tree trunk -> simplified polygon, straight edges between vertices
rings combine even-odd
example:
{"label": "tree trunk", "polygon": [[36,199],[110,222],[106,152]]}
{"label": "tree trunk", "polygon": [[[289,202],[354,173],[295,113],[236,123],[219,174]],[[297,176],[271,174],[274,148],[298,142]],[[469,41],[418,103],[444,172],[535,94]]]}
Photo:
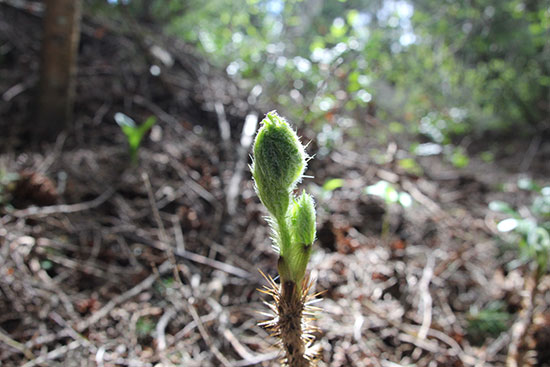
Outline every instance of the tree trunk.
{"label": "tree trunk", "polygon": [[45,0],[46,10],[43,21],[43,35],[41,55],[41,68],[38,101],[38,114],[35,119],[36,126],[32,129],[37,139],[54,139],[63,130],[67,127],[72,118],[72,114],[75,91],[76,62],[80,33],[81,0]]}

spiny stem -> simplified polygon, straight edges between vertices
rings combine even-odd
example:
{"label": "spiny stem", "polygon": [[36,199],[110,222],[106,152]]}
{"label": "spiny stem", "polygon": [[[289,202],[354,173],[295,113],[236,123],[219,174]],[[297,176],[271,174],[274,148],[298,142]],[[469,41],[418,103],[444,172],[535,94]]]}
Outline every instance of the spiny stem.
{"label": "spiny stem", "polygon": [[289,367],[310,367],[310,361],[305,356],[305,343],[302,336],[302,314],[304,306],[302,298],[295,283],[291,281],[287,281],[282,284],[280,301],[278,306],[280,331],[286,362]]}
{"label": "spiny stem", "polygon": [[310,324],[313,318],[312,314],[321,310],[316,307],[310,305],[309,302],[321,293],[310,294],[312,283],[307,276],[304,278],[300,292],[294,282],[290,281],[281,284],[277,284],[272,277],[266,275],[260,271],[269,284],[259,291],[270,296],[275,300],[273,304],[266,303],[275,314],[273,318],[259,324],[272,332],[272,336],[277,337],[284,354],[282,361],[282,366],[291,367],[313,367],[320,351],[312,346],[314,338],[313,334],[319,330]]}

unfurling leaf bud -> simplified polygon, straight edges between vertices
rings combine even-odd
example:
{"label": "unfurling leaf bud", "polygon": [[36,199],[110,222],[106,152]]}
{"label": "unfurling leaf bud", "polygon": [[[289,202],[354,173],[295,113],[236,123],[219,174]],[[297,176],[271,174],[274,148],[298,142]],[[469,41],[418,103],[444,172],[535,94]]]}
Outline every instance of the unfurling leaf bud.
{"label": "unfurling leaf bud", "polygon": [[314,206],[314,202],[311,196],[304,191],[301,196],[295,200],[291,209],[290,218],[292,226],[291,228],[294,242],[298,244],[310,245],[315,241],[316,227],[316,215]]}
{"label": "unfurling leaf bud", "polygon": [[264,119],[254,142],[254,160],[252,166],[252,172],[260,200],[276,218],[283,218],[288,210],[290,193],[300,179],[306,166],[306,155],[297,135],[283,118],[272,110]]}
{"label": "unfurling leaf bud", "polygon": [[300,284],[304,276],[311,253],[312,249],[312,245],[315,239],[316,231],[316,225],[315,221],[316,217],[313,198],[304,191],[301,196],[295,200],[290,212],[290,219],[292,239],[292,245],[290,248],[288,259],[291,277],[295,283]]}

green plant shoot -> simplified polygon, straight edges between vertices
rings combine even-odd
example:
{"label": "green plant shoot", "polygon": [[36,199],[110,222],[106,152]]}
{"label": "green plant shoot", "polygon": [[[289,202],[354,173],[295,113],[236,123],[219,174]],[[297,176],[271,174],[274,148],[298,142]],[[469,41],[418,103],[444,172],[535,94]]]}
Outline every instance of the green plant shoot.
{"label": "green plant shoot", "polygon": [[145,134],[156,122],[156,117],[150,116],[145,122],[140,125],[136,125],[135,121],[128,116],[122,113],[117,112],[114,117],[117,123],[121,128],[127,139],[129,147],[129,151],[132,163],[136,165],[138,158],[137,153],[142,140]]}
{"label": "green plant shoot", "polygon": [[539,277],[550,269],[550,187],[541,188],[532,181],[528,179],[520,179],[518,182],[518,188],[531,191],[537,193],[530,208],[530,213],[526,215],[512,208],[508,203],[500,201],[494,201],[489,204],[489,209],[508,215],[506,218],[498,222],[496,228],[502,235],[503,239],[513,242],[518,242],[520,253],[525,260],[532,261],[536,264],[538,276]]}
{"label": "green plant shoot", "polygon": [[278,268],[282,283],[286,281],[292,281],[299,289],[305,273],[316,231],[314,202],[311,196],[304,192],[297,198],[292,193],[297,184],[302,179],[308,158],[303,146],[295,132],[284,119],[274,111],[267,114],[255,139],[253,151],[254,157],[251,169],[254,179],[258,196],[270,213],[273,232],[274,247],[278,250],[280,256]]}
{"label": "green plant shoot", "polygon": [[266,115],[256,136],[253,149],[254,156],[251,168],[255,183],[256,192],[270,214],[269,222],[272,228],[274,248],[279,252],[278,269],[280,277],[280,286],[272,278],[265,276],[270,285],[261,292],[271,295],[276,303],[269,308],[276,313],[273,318],[260,324],[270,330],[272,335],[280,338],[284,354],[282,365],[292,367],[310,367],[315,366],[314,358],[319,352],[312,346],[313,340],[312,334],[316,329],[308,324],[311,318],[302,318],[303,313],[311,314],[313,310],[307,303],[313,296],[308,295],[312,284],[305,275],[316,234],[316,213],[312,197],[304,191],[297,198],[293,191],[302,178],[307,164],[308,157],[296,133],[282,117],[273,111]]}

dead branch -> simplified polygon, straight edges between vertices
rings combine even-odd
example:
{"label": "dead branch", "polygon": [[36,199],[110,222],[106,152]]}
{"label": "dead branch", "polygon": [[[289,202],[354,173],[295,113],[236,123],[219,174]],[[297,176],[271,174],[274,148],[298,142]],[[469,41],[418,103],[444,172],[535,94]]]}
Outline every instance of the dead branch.
{"label": "dead branch", "polygon": [[141,293],[145,290],[151,287],[161,274],[165,274],[172,269],[172,265],[169,261],[165,261],[158,269],[158,272],[153,273],[137,285],[124,293],[112,299],[104,306],[99,310],[94,313],[87,319],[79,323],[76,329],[80,333],[87,329],[105,316],[110,312],[118,305]]}

